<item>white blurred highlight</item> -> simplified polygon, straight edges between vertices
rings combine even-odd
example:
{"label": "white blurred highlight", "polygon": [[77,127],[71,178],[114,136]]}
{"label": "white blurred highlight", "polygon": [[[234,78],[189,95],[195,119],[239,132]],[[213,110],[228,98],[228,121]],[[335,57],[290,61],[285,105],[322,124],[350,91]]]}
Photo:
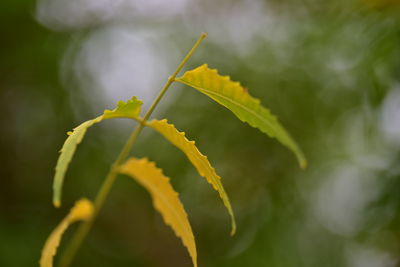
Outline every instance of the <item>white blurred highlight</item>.
{"label": "white blurred highlight", "polygon": [[344,236],[351,236],[357,233],[363,225],[365,219],[364,212],[370,202],[375,199],[379,191],[379,184],[376,177],[370,175],[361,169],[359,169],[352,165],[346,165],[345,163],[342,165],[338,164],[336,168],[332,172],[323,182],[318,190],[314,201],[318,218],[325,227],[331,231]]}
{"label": "white blurred highlight", "polygon": [[42,0],[38,2],[36,14],[38,21],[49,28],[59,30],[71,28],[87,27],[93,25],[106,21],[112,18],[116,13],[123,0],[67,0],[69,1],[61,0]]}
{"label": "white blurred highlight", "polygon": [[400,146],[400,87],[397,86],[386,96],[382,106],[381,113],[381,129],[384,136],[389,145],[395,145],[396,147]]}
{"label": "white blurred highlight", "polygon": [[36,16],[39,22],[52,29],[59,30],[83,28],[108,22],[123,20],[133,20],[137,17],[148,17],[155,20],[164,19],[175,16],[184,12],[186,4],[189,0],[171,0],[167,1],[157,0],[40,0],[37,5]]}
{"label": "white blurred highlight", "polygon": [[395,267],[397,260],[393,256],[386,252],[364,246],[351,246],[346,249],[347,259],[347,263],[348,267]]}
{"label": "white blurred highlight", "polygon": [[82,45],[81,49],[76,56],[75,67],[75,74],[79,79],[86,91],[85,92],[89,97],[97,91],[101,90],[101,94],[107,99],[107,104],[113,105],[120,100],[125,100],[130,98],[134,95],[148,103],[152,100],[157,91],[167,76],[166,69],[167,62],[161,51],[157,47],[157,37],[150,34],[141,32],[137,32],[121,27],[108,27],[90,36]]}

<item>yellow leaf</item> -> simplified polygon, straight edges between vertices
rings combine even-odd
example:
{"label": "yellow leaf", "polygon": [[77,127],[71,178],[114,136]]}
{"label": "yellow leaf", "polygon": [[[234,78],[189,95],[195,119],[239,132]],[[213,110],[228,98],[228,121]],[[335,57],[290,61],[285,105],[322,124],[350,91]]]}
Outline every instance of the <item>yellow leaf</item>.
{"label": "yellow leaf", "polygon": [[260,100],[250,96],[246,89],[241,86],[239,82],[231,81],[229,76],[223,76],[219,75],[216,69],[211,69],[205,64],[195,69],[188,71],[181,77],[177,78],[176,81],[180,82],[196,89],[202,93],[208,96],[234,113],[241,121],[246,122],[253,127],[257,128],[264,133],[279,140],[284,145],[294,152],[302,168],[306,168],[307,162],[303,153],[296,143],[278,121],[276,117],[267,109],[260,104]]}
{"label": "yellow leaf", "polygon": [[61,204],[61,198],[63,182],[65,174],[75,152],[78,145],[82,140],[85,135],[88,128],[95,124],[100,122],[105,119],[120,118],[128,118],[132,119],[139,120],[139,115],[142,102],[134,97],[132,99],[127,101],[128,102],[119,101],[116,108],[113,110],[105,110],[103,114],[94,119],[86,121],[77,127],[72,130],[74,131],[68,132],[68,136],[63,145],[56,165],[55,172],[53,187],[53,202],[54,206],[59,207]]}
{"label": "yellow leaf", "polygon": [[94,209],[92,202],[86,199],[81,199],[75,203],[74,207],[72,208],[70,212],[63,220],[53,231],[48,238],[42,250],[42,256],[41,254],[40,265],[42,267],[53,267],[53,259],[57,251],[62,236],[70,224],[80,220],[86,220],[90,219],[93,213]]}
{"label": "yellow leaf", "polygon": [[236,230],[236,225],[233,211],[227,194],[226,193],[222,184],[220,176],[218,176],[215,170],[211,165],[206,156],[201,153],[195,145],[195,141],[189,141],[185,136],[185,132],[180,132],[175,128],[173,124],[168,124],[167,119],[161,120],[152,120],[146,124],[154,129],[162,135],[170,142],[181,150],[188,158],[197,170],[199,174],[207,180],[219,194],[231,218],[232,229],[231,230],[231,235],[234,235]]}
{"label": "yellow leaf", "polygon": [[181,239],[184,245],[187,249],[192,259],[193,265],[197,267],[197,255],[195,242],[192,230],[183,206],[178,197],[178,193],[174,190],[169,181],[169,178],[163,175],[161,169],[157,168],[154,163],[149,161],[145,158],[142,159],[130,158],[125,164],[120,167],[120,172],[133,178],[147,190],[152,197],[154,206],[161,214],[166,224],[172,228],[177,236]]}

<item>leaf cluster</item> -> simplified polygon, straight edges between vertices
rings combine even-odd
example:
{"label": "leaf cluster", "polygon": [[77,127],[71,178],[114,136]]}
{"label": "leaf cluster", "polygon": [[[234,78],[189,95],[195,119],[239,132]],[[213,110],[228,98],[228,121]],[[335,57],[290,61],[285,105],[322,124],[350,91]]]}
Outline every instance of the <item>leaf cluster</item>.
{"label": "leaf cluster", "polygon": [[[61,204],[61,196],[63,183],[66,172],[78,145],[83,139],[88,128],[106,119],[125,118],[132,119],[144,127],[150,127],[183,152],[201,176],[205,178],[219,194],[231,218],[231,234],[235,234],[236,228],[234,213],[227,194],[222,184],[221,178],[212,166],[207,157],[202,154],[193,141],[187,139],[184,132],[178,130],[165,119],[148,121],[140,117],[142,102],[135,97],[126,102],[120,101],[114,110],[105,110],[102,115],[83,123],[71,131],[63,145],[55,169],[53,204],[58,208]],[[269,110],[262,106],[259,100],[251,96],[248,91],[237,82],[232,81],[229,76],[220,76],[216,69],[211,69],[206,64],[186,72],[183,76],[174,79],[171,83],[175,81],[192,87],[228,109],[242,121],[270,136],[275,138],[295,154],[301,167],[306,167],[306,159],[298,146],[274,115]],[[151,195],[155,209],[159,211],[164,219],[165,223],[171,227],[187,249],[192,259],[193,265],[197,267],[197,256],[195,240],[186,212],[176,192],[163,172],[152,162],[145,158],[140,159],[130,158],[122,164],[115,167],[118,173],[128,175],[145,188]],[[63,233],[71,223],[80,220],[88,220],[93,213],[93,206],[89,200],[80,200],[67,216],[53,232],[48,239],[42,251],[41,266],[52,266],[52,260]],[[86,210],[80,215],[75,215],[82,210]]]}

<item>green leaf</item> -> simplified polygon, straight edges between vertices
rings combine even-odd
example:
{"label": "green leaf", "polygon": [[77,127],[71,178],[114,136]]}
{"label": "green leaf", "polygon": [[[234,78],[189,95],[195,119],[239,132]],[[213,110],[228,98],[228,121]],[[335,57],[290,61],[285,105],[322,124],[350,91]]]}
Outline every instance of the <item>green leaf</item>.
{"label": "green leaf", "polygon": [[231,231],[231,235],[234,235],[236,230],[236,226],[234,214],[227,194],[226,193],[222,184],[220,176],[218,176],[215,170],[211,165],[206,156],[201,153],[195,145],[195,141],[189,141],[185,136],[185,132],[180,132],[175,128],[173,124],[168,124],[167,119],[161,120],[152,120],[146,124],[151,127],[157,131],[162,135],[170,142],[181,150],[188,158],[201,176],[206,178],[206,179],[213,187],[219,194],[231,218],[231,223],[232,227]]}
{"label": "green leaf", "polygon": [[139,118],[142,102],[136,99],[136,97],[133,97],[133,98],[129,100],[125,103],[124,101],[118,101],[116,109],[112,110],[105,110],[103,116],[104,119],[119,118],[130,118],[136,120]]}
{"label": "green leaf", "polygon": [[157,168],[154,163],[149,161],[145,158],[142,159],[130,158],[127,162],[120,167],[119,172],[128,175],[134,179],[146,189],[150,194],[153,200],[153,204],[156,210],[160,212],[166,224],[170,226],[178,237],[180,238],[187,249],[192,259],[193,265],[197,267],[197,256],[195,240],[187,215],[177,193],[173,188],[168,177],[164,176],[161,169]]}
{"label": "green leaf", "polygon": [[139,115],[142,102],[133,97],[132,99],[127,101],[126,103],[122,101],[118,102],[117,108],[113,110],[105,110],[103,115],[91,120],[86,121],[77,127],[73,129],[73,131],[67,133],[68,136],[62,147],[60,151],[60,155],[56,164],[54,180],[53,185],[53,203],[55,207],[60,207],[61,203],[61,199],[62,189],[65,174],[75,152],[78,144],[80,143],[85,135],[88,128],[95,124],[100,122],[105,119],[120,118],[128,118],[132,119],[139,120]]}
{"label": "green leaf", "polygon": [[195,69],[188,71],[181,77],[177,78],[176,81],[187,85],[196,89],[202,93],[208,96],[234,113],[241,121],[246,122],[253,127],[257,128],[264,133],[279,140],[284,145],[294,152],[298,160],[301,167],[305,168],[307,164],[304,154],[296,143],[278,121],[276,117],[267,109],[260,104],[260,100],[249,95],[246,89],[241,86],[239,82],[231,81],[229,76],[223,76],[219,75],[216,69],[209,69],[207,63]]}

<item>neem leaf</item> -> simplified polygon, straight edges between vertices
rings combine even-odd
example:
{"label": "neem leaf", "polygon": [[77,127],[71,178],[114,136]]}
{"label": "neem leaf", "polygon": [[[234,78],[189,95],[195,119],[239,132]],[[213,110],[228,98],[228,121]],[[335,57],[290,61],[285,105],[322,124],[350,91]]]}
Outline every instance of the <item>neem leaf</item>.
{"label": "neem leaf", "polygon": [[275,137],[284,145],[294,152],[302,168],[306,168],[307,162],[303,153],[296,143],[278,121],[276,117],[267,109],[260,104],[260,100],[252,97],[248,94],[247,90],[242,87],[239,82],[231,81],[229,76],[223,76],[219,75],[216,69],[210,69],[206,63],[198,68],[185,72],[183,76],[175,80],[192,87],[211,98],[231,111],[242,121],[258,129],[271,137]]}
{"label": "neem leaf", "polygon": [[225,191],[220,178],[215,171],[215,170],[211,165],[206,156],[201,153],[195,145],[195,141],[189,141],[185,136],[185,132],[180,132],[175,128],[173,124],[168,124],[167,119],[161,120],[152,120],[146,124],[154,129],[162,135],[170,142],[181,150],[188,158],[197,170],[199,174],[207,180],[219,194],[231,218],[232,229],[231,230],[231,235],[235,235],[234,234],[236,230],[236,225],[234,215],[228,196]]}
{"label": "neem leaf", "polygon": [[80,220],[86,220],[90,219],[93,214],[94,210],[93,203],[86,199],[82,199],[77,201],[74,206],[66,217],[62,221],[52,232],[48,238],[42,250],[40,262],[40,267],[53,267],[53,259],[57,251],[62,236],[70,224]]}
{"label": "neem leaf", "polygon": [[142,102],[141,101],[136,99],[136,97],[133,97],[133,98],[129,100],[125,103],[124,101],[120,101],[117,103],[117,107],[113,110],[105,110],[103,115],[104,119],[117,118],[129,118],[137,120],[139,118],[139,114],[141,109]]}
{"label": "neem leaf", "polygon": [[64,177],[69,164],[76,150],[77,146],[82,140],[88,128],[94,124],[102,121],[103,117],[104,116],[100,116],[92,120],[87,121],[78,126],[79,127],[74,128],[72,132],[67,132],[68,136],[66,140],[63,145],[62,149],[60,151],[60,155],[56,164],[54,180],[53,185],[53,202],[54,206],[59,207],[61,204],[61,193]]}
{"label": "neem leaf", "polygon": [[197,267],[197,257],[196,246],[192,230],[183,206],[178,197],[178,193],[174,190],[169,181],[169,178],[163,175],[161,169],[157,168],[154,163],[149,161],[145,158],[142,159],[130,158],[127,162],[120,167],[120,173],[126,174],[133,178],[149,192],[153,200],[153,204],[156,210],[160,212],[166,224],[170,226],[178,237],[180,238],[187,249],[191,257],[194,266]]}
{"label": "neem leaf", "polygon": [[53,187],[53,202],[54,206],[59,207],[61,204],[61,199],[62,187],[65,174],[69,164],[70,163],[78,145],[82,140],[88,128],[95,124],[100,122],[105,119],[120,118],[127,118],[134,119],[138,120],[141,106],[142,102],[134,97],[132,99],[127,101],[126,103],[122,101],[118,102],[117,108],[113,110],[105,110],[103,115],[91,120],[89,120],[74,128],[72,132],[68,132],[68,136],[63,145],[60,151],[60,155],[56,164],[54,180]]}

